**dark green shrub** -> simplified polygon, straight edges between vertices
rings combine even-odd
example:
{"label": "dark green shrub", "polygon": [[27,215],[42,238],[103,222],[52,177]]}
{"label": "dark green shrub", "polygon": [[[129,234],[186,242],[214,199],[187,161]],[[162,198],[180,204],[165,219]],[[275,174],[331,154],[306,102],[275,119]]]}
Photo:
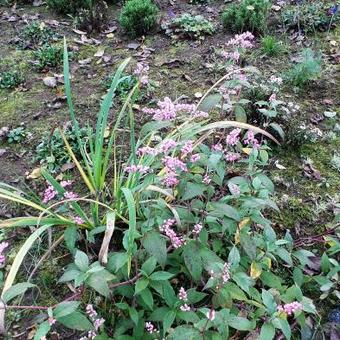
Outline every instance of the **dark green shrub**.
{"label": "dark green shrub", "polygon": [[41,71],[49,67],[55,67],[62,64],[63,54],[62,48],[48,45],[45,45],[38,50],[34,53],[34,54],[36,61],[36,65],[37,69]]}
{"label": "dark green shrub", "polygon": [[47,4],[49,8],[50,8],[56,12],[62,14],[75,14],[81,9],[88,9],[91,7],[92,1],[90,0],[47,0]]}
{"label": "dark green shrub", "polygon": [[317,79],[320,74],[321,70],[321,63],[322,61],[321,56],[316,55],[314,51],[308,48],[303,50],[301,54],[301,60],[288,71],[286,75],[287,80],[291,82],[295,86],[301,87],[311,80]]}
{"label": "dark green shrub", "polygon": [[139,36],[147,33],[155,26],[157,19],[157,15],[159,11],[158,7],[150,0],[146,0],[142,1],[138,0],[130,0],[125,3],[120,16],[120,23],[130,36]]}
{"label": "dark green shrub", "polygon": [[242,32],[249,31],[255,33],[263,32],[266,28],[267,22],[267,16],[270,5],[269,0],[242,0],[241,4],[233,4],[226,9],[222,14],[222,20],[223,26],[227,29],[237,33]]}

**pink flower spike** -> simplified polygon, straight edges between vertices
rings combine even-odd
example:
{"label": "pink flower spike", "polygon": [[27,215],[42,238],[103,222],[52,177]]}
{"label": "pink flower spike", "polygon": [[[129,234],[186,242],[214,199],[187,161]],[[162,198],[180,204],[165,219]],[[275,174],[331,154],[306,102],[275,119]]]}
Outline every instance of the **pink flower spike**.
{"label": "pink flower spike", "polygon": [[198,154],[193,154],[190,159],[191,162],[194,163],[200,160],[200,155]]}
{"label": "pink flower spike", "polygon": [[203,183],[207,185],[211,183],[211,178],[207,175],[205,175],[202,180]]}
{"label": "pink flower spike", "polygon": [[77,199],[79,197],[76,193],[67,191],[64,193],[64,196],[66,199],[73,200]]}
{"label": "pink flower spike", "polygon": [[184,312],[189,311],[191,310],[190,306],[189,306],[186,304],[185,304],[181,306],[180,309],[180,310]]}
{"label": "pink flower spike", "polygon": [[194,226],[193,233],[197,235],[200,233],[203,227],[201,224],[195,224]]}
{"label": "pink flower spike", "polygon": [[185,301],[187,301],[188,297],[187,299],[187,294],[184,288],[182,286],[179,291],[179,299]]}
{"label": "pink flower spike", "polygon": [[239,136],[241,132],[241,129],[237,128],[235,129],[233,129],[228,135],[226,139],[226,143],[231,146],[232,146],[236,145],[239,141]]}
{"label": "pink flower spike", "polygon": [[55,319],[51,317],[49,317],[48,320],[49,325],[51,326],[55,324],[56,323],[56,319]]}
{"label": "pink flower spike", "polygon": [[84,224],[84,220],[80,217],[78,216],[77,215],[74,219],[75,224],[82,225],[80,224]]}
{"label": "pink flower spike", "polygon": [[145,329],[146,327],[147,332],[151,334],[156,333],[158,332],[155,326],[150,322],[146,322],[145,325]]}

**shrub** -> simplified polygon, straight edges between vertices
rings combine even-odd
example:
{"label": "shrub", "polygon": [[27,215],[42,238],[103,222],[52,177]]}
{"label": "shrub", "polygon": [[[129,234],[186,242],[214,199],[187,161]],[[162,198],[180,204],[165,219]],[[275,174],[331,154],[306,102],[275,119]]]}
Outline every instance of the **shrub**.
{"label": "shrub", "polygon": [[179,17],[175,18],[169,23],[165,25],[166,33],[176,38],[204,39],[204,35],[210,35],[214,33],[215,29],[212,23],[208,20],[203,17],[204,16],[198,15],[194,16],[188,13],[185,13]]}
{"label": "shrub", "polygon": [[8,131],[7,139],[8,143],[12,144],[13,143],[20,143],[24,141],[27,138],[28,134],[25,130],[25,128],[21,126]]}
{"label": "shrub", "polygon": [[18,45],[22,48],[33,48],[33,49],[46,44],[56,39],[58,35],[49,27],[42,22],[33,21],[33,22],[27,24],[19,33],[19,38]]}
{"label": "shrub", "polygon": [[43,70],[50,67],[55,67],[61,65],[62,61],[62,48],[49,45],[45,45],[40,48],[34,53],[35,60],[35,64],[38,70],[42,71]]}
{"label": "shrub", "polygon": [[155,26],[157,19],[157,15],[159,11],[158,7],[154,4],[152,0],[146,0],[142,1],[138,0],[128,0],[124,5],[121,12],[119,21],[122,26],[130,36],[139,36],[147,33]]}
{"label": "shrub", "polygon": [[264,36],[261,40],[261,52],[269,56],[274,56],[278,55],[283,52],[283,47],[282,42],[277,40],[274,36]]}
{"label": "shrub", "polygon": [[330,2],[326,2],[318,1],[309,2],[305,1],[297,5],[285,6],[282,12],[282,17],[283,21],[287,26],[291,28],[300,29],[307,33],[315,32],[315,31],[319,30],[323,31],[331,27],[332,25],[340,22],[340,18],[339,11],[334,7],[333,9],[332,5],[337,6]]}
{"label": "shrub", "polygon": [[321,63],[322,61],[321,56],[316,55],[313,50],[308,48],[303,50],[301,54],[301,60],[297,62],[297,64],[292,67],[286,74],[286,78],[295,86],[301,87],[310,81],[317,79],[320,74],[321,70]]}
{"label": "shrub", "polygon": [[1,72],[0,73],[0,88],[13,88],[21,84],[23,81],[24,80],[22,75],[21,72],[15,69],[7,71]]}
{"label": "shrub", "polygon": [[222,14],[222,23],[225,28],[234,32],[242,32],[249,31],[255,33],[259,33],[263,32],[266,28],[267,22],[267,17],[268,11],[270,7],[270,2],[267,0],[242,0],[240,4],[233,4],[227,7],[227,8]]}
{"label": "shrub", "polygon": [[60,14],[75,14],[81,9],[87,9],[91,8],[92,0],[47,0],[47,3],[48,7]]}

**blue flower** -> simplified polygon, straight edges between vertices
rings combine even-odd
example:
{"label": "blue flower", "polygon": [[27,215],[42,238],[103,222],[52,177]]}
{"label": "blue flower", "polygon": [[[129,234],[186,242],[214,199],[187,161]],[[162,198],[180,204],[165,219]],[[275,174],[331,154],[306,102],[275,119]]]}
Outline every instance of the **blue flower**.
{"label": "blue flower", "polygon": [[339,6],[340,5],[336,4],[334,6],[330,8],[328,12],[329,12],[330,15],[334,15],[338,10]]}

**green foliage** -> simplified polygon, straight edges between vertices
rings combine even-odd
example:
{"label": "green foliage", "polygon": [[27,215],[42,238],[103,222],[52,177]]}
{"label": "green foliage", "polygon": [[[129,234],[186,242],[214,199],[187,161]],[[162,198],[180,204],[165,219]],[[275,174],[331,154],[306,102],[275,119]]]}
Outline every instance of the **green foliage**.
{"label": "green foliage", "polygon": [[32,22],[27,24],[19,33],[19,38],[18,45],[22,48],[33,48],[33,49],[46,44],[57,38],[57,34],[49,27],[44,24],[45,23],[40,23],[36,21],[32,21]]}
{"label": "green foliage", "polygon": [[126,31],[129,35],[134,36],[139,36],[148,33],[155,25],[157,20],[157,16],[159,11],[158,7],[154,4],[152,0],[146,0],[142,1],[136,0],[128,0],[124,5],[121,12],[119,20],[121,25]]}
{"label": "green foliage", "polygon": [[306,33],[310,33],[314,32],[318,30],[324,31],[331,27],[331,24],[335,24],[340,22],[339,9],[333,16],[328,13],[331,7],[335,6],[334,2],[328,1],[304,1],[296,5],[286,6],[283,8],[282,15],[283,22],[290,28],[300,29]]}
{"label": "green foliage", "polygon": [[255,33],[259,33],[264,32],[267,26],[267,17],[268,11],[270,7],[270,2],[267,0],[242,0],[240,4],[233,4],[227,7],[225,11],[222,14],[222,22],[224,27],[228,30],[238,33],[248,31]]}
{"label": "green foliage", "polygon": [[47,3],[48,7],[60,14],[75,14],[81,9],[88,9],[90,8],[92,4],[92,0],[47,0]]}
{"label": "green foliage", "polygon": [[16,87],[22,83],[23,81],[24,80],[21,72],[15,69],[11,69],[13,70],[5,71],[0,73],[0,88],[6,88],[8,89]]}
{"label": "green foliage", "polygon": [[[54,172],[59,171],[62,167],[64,165],[71,162],[72,158],[65,148],[63,139],[61,133],[59,129],[52,130],[52,134],[49,130],[45,132],[36,148],[36,158],[42,165],[47,166],[48,170],[54,173]],[[81,155],[77,141],[77,137],[74,125],[68,125],[63,131],[63,133],[69,142],[75,155],[78,157]],[[88,129],[82,127],[79,131],[80,138],[85,141],[88,135]]]}
{"label": "green foliage", "polygon": [[20,126],[9,131],[7,135],[7,139],[8,143],[12,144],[13,143],[20,143],[24,141],[27,137],[28,136],[26,131],[24,127]]}
{"label": "green foliage", "polygon": [[301,87],[305,85],[309,82],[318,78],[321,72],[321,66],[322,60],[320,55],[316,55],[314,51],[308,48],[303,50],[301,54],[301,58],[286,74],[286,78],[295,86]]}
{"label": "green foliage", "polygon": [[[124,99],[129,93],[132,89],[137,83],[137,78],[133,75],[126,75],[120,82],[117,87],[116,91],[119,96]],[[114,77],[114,74],[108,76],[105,80],[103,84],[106,89],[110,88],[112,81]]]}
{"label": "green foliage", "polygon": [[35,66],[36,66],[38,70],[42,71],[47,69],[48,68],[54,67],[58,66],[62,64],[63,55],[62,48],[49,45],[45,45],[40,48],[34,53],[35,61]]}
{"label": "green foliage", "polygon": [[204,39],[205,35],[212,35],[215,30],[214,25],[210,21],[206,19],[201,15],[197,15],[195,16],[188,13],[185,13],[180,16],[173,19],[170,23],[165,25],[166,33],[176,38]]}
{"label": "green foliage", "polygon": [[269,56],[276,56],[282,53],[283,51],[283,47],[282,42],[278,41],[274,36],[264,36],[261,40],[261,52]]}

